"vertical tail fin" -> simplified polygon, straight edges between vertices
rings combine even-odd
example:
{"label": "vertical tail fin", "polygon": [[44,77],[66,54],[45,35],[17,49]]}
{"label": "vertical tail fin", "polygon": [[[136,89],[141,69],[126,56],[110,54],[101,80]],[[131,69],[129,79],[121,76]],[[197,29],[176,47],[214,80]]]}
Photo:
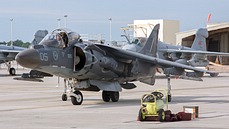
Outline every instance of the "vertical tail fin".
{"label": "vertical tail fin", "polygon": [[193,49],[202,51],[206,51],[206,39],[208,36],[208,30],[205,28],[201,28],[199,29],[198,29],[196,33],[195,38],[194,40],[191,48]]}
{"label": "vertical tail fin", "polygon": [[154,56],[152,57],[156,57],[157,53],[158,37],[159,30],[160,26],[158,23],[157,25],[155,25],[149,37],[148,38],[148,39],[145,44],[140,51],[140,53],[147,55]]}

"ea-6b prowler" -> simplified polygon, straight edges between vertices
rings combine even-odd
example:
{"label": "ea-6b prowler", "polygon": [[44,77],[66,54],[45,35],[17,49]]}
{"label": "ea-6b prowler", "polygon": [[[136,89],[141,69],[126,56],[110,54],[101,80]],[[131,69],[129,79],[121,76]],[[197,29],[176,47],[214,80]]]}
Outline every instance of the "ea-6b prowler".
{"label": "ea-6b prowler", "polygon": [[159,25],[156,25],[152,31],[148,39],[145,44],[139,52],[130,51],[102,44],[97,44],[81,40],[79,34],[63,29],[55,29],[52,33],[47,35],[39,44],[34,46],[34,48],[25,50],[17,55],[16,60],[22,66],[61,77],[65,79],[65,89],[62,98],[63,102],[67,100],[67,88],[71,89],[70,94],[71,100],[74,105],[78,105],[82,104],[83,96],[80,90],[94,91],[98,91],[102,90],[102,97],[103,101],[107,102],[111,101],[116,103],[119,99],[119,93],[123,88],[128,89],[132,89],[136,87],[133,81],[139,81],[147,84],[154,85],[155,79],[156,67],[160,65],[169,67],[179,70],[189,69],[195,71],[197,75],[201,73],[211,72],[178,63],[156,58],[158,38]]}

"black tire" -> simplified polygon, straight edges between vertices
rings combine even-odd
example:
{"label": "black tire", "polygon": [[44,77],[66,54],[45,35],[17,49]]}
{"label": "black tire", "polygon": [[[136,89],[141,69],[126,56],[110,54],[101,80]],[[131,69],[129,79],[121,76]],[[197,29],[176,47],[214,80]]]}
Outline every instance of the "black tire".
{"label": "black tire", "polygon": [[[74,93],[76,96],[71,96],[71,101],[73,105],[81,105],[83,101],[83,96],[82,93],[80,91],[76,91]],[[77,96],[77,97],[76,97]]]}
{"label": "black tire", "polygon": [[158,112],[158,118],[160,122],[164,122],[165,120],[165,113],[163,109],[160,109]]}
{"label": "black tire", "polygon": [[171,102],[172,100],[172,95],[168,95],[168,102]]}
{"label": "black tire", "polygon": [[119,92],[112,92],[110,93],[110,97],[112,101],[113,102],[118,102],[119,98]]}
{"label": "black tire", "polygon": [[139,110],[138,119],[140,121],[144,121],[142,113],[142,111],[141,110],[143,109],[141,109]]}
{"label": "black tire", "polygon": [[67,101],[67,94],[62,94],[62,101]]}
{"label": "black tire", "polygon": [[212,77],[216,77],[220,74],[218,73],[211,73],[210,76]]}
{"label": "black tire", "polygon": [[16,73],[16,72],[15,68],[10,68],[9,71],[10,76],[11,75],[15,75]]}
{"label": "black tire", "polygon": [[109,92],[107,91],[103,91],[102,94],[102,98],[104,102],[109,102],[110,100]]}

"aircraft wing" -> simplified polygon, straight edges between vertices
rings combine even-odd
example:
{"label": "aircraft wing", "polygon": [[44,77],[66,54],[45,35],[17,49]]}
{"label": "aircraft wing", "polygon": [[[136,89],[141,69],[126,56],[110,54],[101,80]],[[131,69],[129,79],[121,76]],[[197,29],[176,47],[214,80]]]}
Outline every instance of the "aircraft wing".
{"label": "aircraft wing", "polygon": [[9,53],[18,53],[22,51],[23,50],[1,50],[0,48],[0,52]]}
{"label": "aircraft wing", "polygon": [[204,51],[189,50],[181,50],[177,49],[179,50],[175,49],[159,49],[158,51],[170,53],[182,53],[197,54],[204,54],[210,56],[229,56],[229,53],[219,52]]}
{"label": "aircraft wing", "polygon": [[173,67],[185,69],[192,70],[198,72],[209,73],[216,73],[214,72],[201,69],[186,65],[170,61],[165,60],[150,56],[146,55],[136,52],[126,50],[120,49],[122,48],[117,48],[100,44],[94,44],[92,45],[96,45],[97,48],[102,50],[103,52],[104,50],[105,55],[108,54],[113,54],[109,56],[113,56],[116,59],[129,60],[134,59],[138,59],[145,62],[149,63],[153,65],[165,66],[169,67]]}
{"label": "aircraft wing", "polygon": [[14,60],[14,59],[16,55],[17,54],[23,50],[15,49],[0,49],[0,55],[1,53],[0,59],[1,63],[2,61],[4,62],[7,61],[5,62],[10,61]]}

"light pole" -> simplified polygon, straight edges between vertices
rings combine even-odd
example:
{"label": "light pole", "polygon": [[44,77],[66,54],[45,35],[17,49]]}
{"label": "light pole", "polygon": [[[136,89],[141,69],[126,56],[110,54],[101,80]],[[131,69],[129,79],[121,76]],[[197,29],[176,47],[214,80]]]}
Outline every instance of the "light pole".
{"label": "light pole", "polygon": [[13,46],[12,36],[13,28],[13,19],[10,19],[11,27],[11,46]]}
{"label": "light pole", "polygon": [[111,26],[112,18],[109,18],[110,24],[110,43],[111,41]]}
{"label": "light pole", "polygon": [[67,19],[68,15],[64,15],[65,19],[65,27],[67,27]]}
{"label": "light pole", "polygon": [[58,28],[60,28],[60,20],[62,19],[58,18],[57,20],[58,24]]}

